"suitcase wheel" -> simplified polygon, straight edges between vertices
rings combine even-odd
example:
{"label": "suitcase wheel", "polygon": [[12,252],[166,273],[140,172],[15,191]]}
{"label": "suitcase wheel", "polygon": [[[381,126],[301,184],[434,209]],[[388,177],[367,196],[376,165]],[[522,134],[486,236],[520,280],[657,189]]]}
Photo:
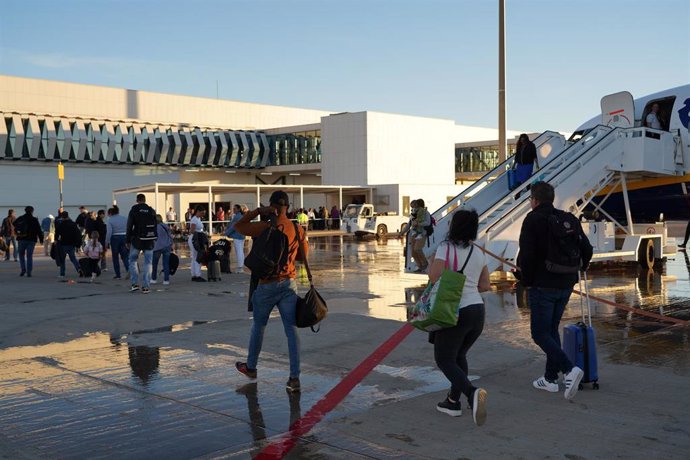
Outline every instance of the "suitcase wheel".
{"label": "suitcase wheel", "polygon": [[598,383],[596,382],[594,382],[592,386],[594,390],[599,390],[599,388],[600,388]]}
{"label": "suitcase wheel", "polygon": [[584,386],[581,382],[578,386],[578,390],[583,390]]}

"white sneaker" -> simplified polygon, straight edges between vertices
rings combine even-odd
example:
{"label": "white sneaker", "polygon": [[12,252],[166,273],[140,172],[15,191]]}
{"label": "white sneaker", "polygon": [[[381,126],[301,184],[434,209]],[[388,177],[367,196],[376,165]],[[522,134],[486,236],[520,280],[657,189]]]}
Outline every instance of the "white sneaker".
{"label": "white sneaker", "polygon": [[533,381],[533,386],[534,388],[543,390],[554,393],[557,393],[559,390],[558,384],[554,382],[549,382],[543,376]]}
{"label": "white sneaker", "polygon": [[473,418],[476,426],[481,426],[485,423],[487,416],[487,391],[482,388],[477,388],[473,394],[472,408]]}
{"label": "white sneaker", "polygon": [[157,284],[157,280],[155,279],[151,279],[150,282],[150,284]]}
{"label": "white sneaker", "polygon": [[169,285],[171,283],[168,281],[163,281],[162,285],[163,284],[165,286]]}
{"label": "white sneaker", "polygon": [[564,397],[569,400],[573,398],[578,391],[580,382],[584,374],[583,370],[576,366],[574,366],[568,374],[565,374],[564,378],[565,388]]}

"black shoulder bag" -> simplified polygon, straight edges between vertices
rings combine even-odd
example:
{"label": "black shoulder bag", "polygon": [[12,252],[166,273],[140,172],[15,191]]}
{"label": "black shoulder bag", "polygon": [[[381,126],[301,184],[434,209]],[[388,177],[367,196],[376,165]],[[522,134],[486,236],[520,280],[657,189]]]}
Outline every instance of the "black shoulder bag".
{"label": "black shoulder bag", "polygon": [[307,258],[302,247],[302,241],[299,237],[299,230],[294,222],[298,245],[298,251],[307,271],[308,279],[311,287],[304,297],[298,297],[296,308],[296,326],[301,328],[310,327],[313,332],[318,332],[320,328],[315,330],[313,326],[317,324],[326,317],[328,309],[326,302],[315,289]]}

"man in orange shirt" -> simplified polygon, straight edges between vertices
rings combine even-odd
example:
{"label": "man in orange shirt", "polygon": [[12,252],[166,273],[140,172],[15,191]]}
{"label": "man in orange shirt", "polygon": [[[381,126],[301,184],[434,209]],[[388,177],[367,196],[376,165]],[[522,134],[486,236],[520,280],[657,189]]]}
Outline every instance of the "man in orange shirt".
{"label": "man in orange shirt", "polygon": [[300,368],[299,341],[295,324],[297,298],[295,261],[299,254],[299,246],[301,241],[304,256],[307,256],[308,248],[304,230],[288,219],[286,213],[289,206],[289,197],[284,191],[276,191],[270,197],[268,206],[255,209],[244,214],[234,227],[240,233],[247,236],[257,237],[272,224],[268,222],[251,222],[260,215],[274,221],[277,228],[285,234],[289,243],[287,263],[276,276],[260,279],[258,286],[252,295],[253,319],[247,362],[236,362],[237,370],[253,380],[257,377],[257,364],[262,345],[264,333],[271,311],[277,305],[283,324],[288,343],[290,374],[286,389],[291,392],[300,392]]}

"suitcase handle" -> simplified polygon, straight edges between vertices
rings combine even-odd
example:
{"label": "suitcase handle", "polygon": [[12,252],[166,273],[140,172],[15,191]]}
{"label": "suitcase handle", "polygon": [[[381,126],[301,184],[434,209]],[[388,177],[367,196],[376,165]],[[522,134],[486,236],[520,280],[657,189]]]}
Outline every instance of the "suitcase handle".
{"label": "suitcase handle", "polygon": [[[582,322],[592,328],[591,309],[589,294],[587,275],[586,271],[578,272],[578,281],[579,285],[580,297],[581,314]],[[585,303],[587,307],[587,318],[585,318]],[[583,288],[583,281],[584,283],[584,291]]]}

